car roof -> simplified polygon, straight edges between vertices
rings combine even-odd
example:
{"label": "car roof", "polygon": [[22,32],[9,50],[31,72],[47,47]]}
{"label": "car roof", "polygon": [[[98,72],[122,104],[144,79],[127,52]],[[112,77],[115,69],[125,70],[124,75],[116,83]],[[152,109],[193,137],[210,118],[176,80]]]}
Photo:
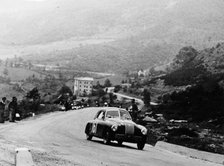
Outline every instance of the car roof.
{"label": "car roof", "polygon": [[117,111],[124,110],[126,109],[114,107],[105,107],[101,110],[110,111],[112,111],[116,110]]}

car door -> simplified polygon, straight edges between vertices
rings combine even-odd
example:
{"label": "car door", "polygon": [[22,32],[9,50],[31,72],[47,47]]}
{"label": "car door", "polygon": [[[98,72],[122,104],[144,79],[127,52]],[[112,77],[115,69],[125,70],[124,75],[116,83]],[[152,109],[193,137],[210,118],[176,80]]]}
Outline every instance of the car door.
{"label": "car door", "polygon": [[95,118],[94,123],[93,121],[91,133],[95,136],[97,137],[101,137],[102,136],[103,124],[105,114],[105,110],[100,110],[102,111],[99,111]]}

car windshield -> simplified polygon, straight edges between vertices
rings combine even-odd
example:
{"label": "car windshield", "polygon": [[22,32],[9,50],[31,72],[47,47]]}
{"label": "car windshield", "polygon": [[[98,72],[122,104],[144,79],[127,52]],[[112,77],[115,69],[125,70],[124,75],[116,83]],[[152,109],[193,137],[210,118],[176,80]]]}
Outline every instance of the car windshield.
{"label": "car windshield", "polygon": [[120,110],[120,115],[122,120],[132,120],[132,119],[128,111],[124,110]]}
{"label": "car windshield", "polygon": [[106,117],[109,118],[119,118],[119,112],[115,110],[111,110],[113,111],[107,111]]}

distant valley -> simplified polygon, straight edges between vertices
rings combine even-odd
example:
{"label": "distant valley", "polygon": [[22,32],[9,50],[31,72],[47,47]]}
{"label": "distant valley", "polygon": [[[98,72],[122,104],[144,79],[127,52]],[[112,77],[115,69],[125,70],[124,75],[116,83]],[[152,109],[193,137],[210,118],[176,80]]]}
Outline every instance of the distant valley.
{"label": "distant valley", "polygon": [[35,63],[56,64],[82,70],[105,72],[116,72],[121,73],[126,71],[144,69],[170,62],[182,47],[187,46],[192,46],[199,50],[216,45],[219,42],[224,41],[224,20],[223,16],[224,1],[220,0],[199,0],[195,1],[191,0],[142,0],[138,1],[132,0],[117,0],[113,1],[109,0],[104,0],[100,3],[96,0],[92,0],[87,3],[75,3],[71,0],[66,1],[54,0],[54,3],[48,2],[43,2],[34,6],[30,1],[27,5],[32,9],[34,14],[29,16],[21,13],[12,19],[13,14],[3,13],[0,19],[0,21],[6,23],[4,27],[0,28],[1,32],[0,39],[0,53],[4,56],[20,56]]}

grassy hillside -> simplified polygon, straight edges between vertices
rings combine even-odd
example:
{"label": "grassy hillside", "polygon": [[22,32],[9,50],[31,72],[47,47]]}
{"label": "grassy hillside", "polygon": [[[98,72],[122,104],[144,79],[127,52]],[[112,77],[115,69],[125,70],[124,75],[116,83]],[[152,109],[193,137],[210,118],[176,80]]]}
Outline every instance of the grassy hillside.
{"label": "grassy hillside", "polygon": [[[41,74],[38,73],[30,70],[19,68],[15,68],[0,66],[0,75],[1,79],[0,86],[0,98],[6,96],[10,101],[12,97],[15,96],[20,100],[22,99],[25,94],[25,92],[18,87],[20,86],[16,83],[18,82],[26,80],[29,77],[34,78],[32,77],[38,78],[42,78]],[[34,86],[28,87],[30,86],[27,86],[23,89],[27,90],[31,90],[33,87]],[[7,70],[7,74],[5,76],[4,72],[6,70]],[[9,77],[9,81],[8,79]],[[3,81],[4,80],[6,81]]]}
{"label": "grassy hillside", "polygon": [[[224,43],[215,45],[215,47],[209,48],[202,50],[197,50],[192,47],[183,47],[176,56],[173,61],[168,68],[168,72],[162,79],[167,87],[170,87],[170,91],[165,94],[161,94],[160,98],[162,103],[161,108],[169,119],[187,119],[190,121],[207,121],[211,119],[218,121],[218,123],[223,124],[222,120],[224,116],[223,104],[224,94],[224,74],[224,68],[223,66],[224,62],[223,58],[224,52]],[[164,90],[167,88],[159,88]],[[177,88],[181,88],[178,91]],[[151,85],[155,87],[157,86]],[[156,88],[152,88],[153,90]],[[157,84],[158,87],[158,81]]]}
{"label": "grassy hillside", "polygon": [[8,73],[7,77],[9,77],[11,81],[16,81],[14,82],[19,81],[27,79],[26,78],[34,76],[38,78],[42,76],[38,73],[37,72],[26,69],[20,68],[15,68],[7,67],[7,68],[3,66],[0,66],[0,75],[3,75],[5,69],[7,69]]}
{"label": "grassy hillside", "polygon": [[1,48],[7,45],[7,49],[16,50],[27,59],[48,63],[58,63],[83,70],[112,71],[118,71],[133,70],[141,68],[147,68],[171,60],[179,49],[187,45],[191,45],[198,49],[207,47],[224,40],[224,20],[223,16],[224,0],[139,0],[140,1],[132,0],[103,0],[79,1],[75,4],[73,0],[64,1],[60,0],[53,1],[44,1],[40,3],[26,2],[27,8],[24,8],[15,3],[13,7],[17,9],[21,14],[17,15],[6,10],[7,5],[0,17],[0,21],[5,25],[1,27],[0,42]]}
{"label": "grassy hillside", "polygon": [[19,99],[19,100],[23,98],[24,95],[25,94],[14,90],[13,87],[13,85],[6,84],[4,83],[0,83],[0,98],[5,97],[11,101],[12,97],[15,96]]}

